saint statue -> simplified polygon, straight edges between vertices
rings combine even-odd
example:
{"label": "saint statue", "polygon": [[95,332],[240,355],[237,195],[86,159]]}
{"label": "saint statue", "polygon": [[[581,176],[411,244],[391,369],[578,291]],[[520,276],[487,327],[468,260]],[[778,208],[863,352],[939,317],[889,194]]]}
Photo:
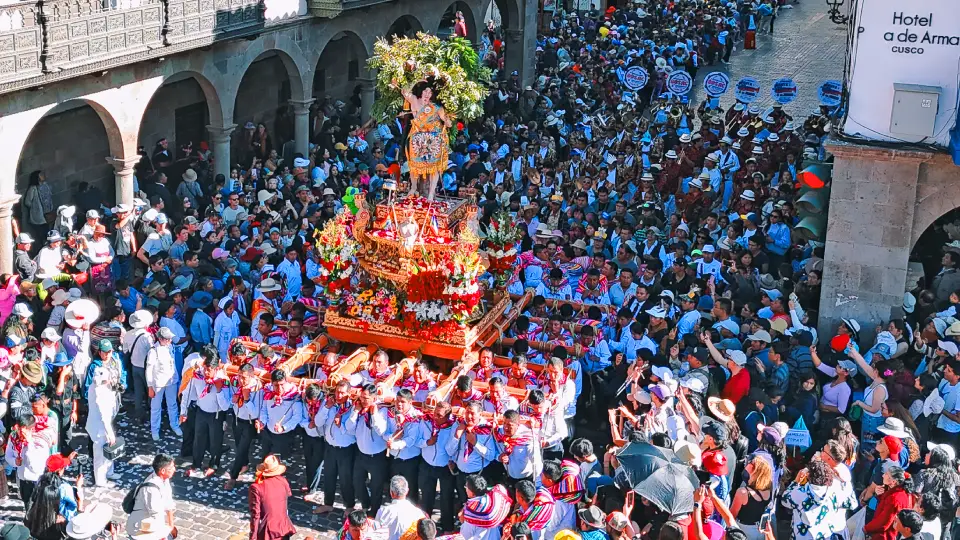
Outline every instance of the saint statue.
{"label": "saint statue", "polygon": [[[407,154],[409,170],[411,181],[410,194],[418,193],[418,185],[422,178],[427,184],[426,196],[429,201],[435,200],[435,190],[441,176],[448,164],[449,146],[448,129],[452,124],[452,120],[448,118],[443,107],[434,101],[434,87],[427,81],[418,81],[410,89],[400,88],[401,92],[410,108],[412,113]],[[400,85],[394,80],[395,87]]]}

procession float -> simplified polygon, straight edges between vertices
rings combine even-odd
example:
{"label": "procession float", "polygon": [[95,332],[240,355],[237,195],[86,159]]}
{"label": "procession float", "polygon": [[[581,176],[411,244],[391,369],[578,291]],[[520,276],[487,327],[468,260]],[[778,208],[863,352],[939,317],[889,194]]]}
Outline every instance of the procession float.
{"label": "procession float", "polygon": [[[437,196],[436,185],[447,165],[449,137],[481,114],[488,74],[468,41],[458,38],[444,40],[422,33],[413,38],[378,41],[369,65],[377,71],[378,98],[373,111],[382,121],[397,117],[406,127],[405,176],[388,178],[376,200],[358,188],[349,188],[343,198],[344,208],[316,232],[311,255],[319,266],[319,276],[313,279],[322,292],[318,299],[301,299],[309,311],[303,327],[317,336],[302,347],[270,346],[265,359],[263,343],[241,338],[233,343],[226,375],[235,376],[239,366],[259,355],[258,364],[270,367],[259,372],[264,384],[270,384],[269,369],[282,369],[299,387],[318,382],[327,392],[340,381],[370,368],[379,350],[389,353],[391,368],[376,384],[384,401],[389,401],[397,387],[430,383],[433,390],[418,405],[424,408],[451,397],[457,377],[468,374],[480,363],[480,350],[504,342],[504,334],[533,298],[532,290],[518,296],[506,293],[507,283],[515,275],[520,232],[509,212],[498,211],[482,231],[478,222],[478,207],[472,199]],[[540,376],[541,365],[519,368],[501,354],[481,370],[511,371],[507,392],[523,401],[528,383]],[[531,341],[531,348],[548,353],[556,344]],[[488,376],[478,377],[473,389],[486,392]],[[579,344],[568,348],[571,355],[582,354]]]}

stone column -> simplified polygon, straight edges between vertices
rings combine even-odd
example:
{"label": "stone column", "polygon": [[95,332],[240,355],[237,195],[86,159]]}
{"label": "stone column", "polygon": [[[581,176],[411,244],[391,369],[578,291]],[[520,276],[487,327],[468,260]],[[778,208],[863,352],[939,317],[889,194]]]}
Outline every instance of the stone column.
{"label": "stone column", "polygon": [[0,201],[0,273],[13,273],[14,243],[14,237],[12,217],[13,206],[20,200],[20,195],[12,195]]}
{"label": "stone column", "polygon": [[210,125],[206,126],[210,136],[214,161],[214,176],[222,174],[225,179],[229,179],[231,167],[231,134],[237,126],[234,123],[226,126],[220,127]]}
{"label": "stone column", "polygon": [[895,150],[836,142],[832,142],[826,147],[835,157],[829,205],[818,329],[822,343],[830,339],[842,318],[856,318],[864,330],[861,345],[871,346],[873,338],[872,330],[877,321],[885,321],[898,314],[903,298],[912,243],[911,239],[922,163],[933,156],[928,152]]}
{"label": "stone column", "polygon": [[524,81],[523,48],[523,30],[510,28],[504,30],[504,53],[506,56],[504,64],[507,75],[511,75],[513,71],[518,71],[521,81]]}
{"label": "stone column", "polygon": [[294,116],[295,140],[295,151],[301,154],[305,157],[309,156],[310,130],[310,105],[316,100],[312,98],[307,100],[288,100],[292,107]]}
{"label": "stone column", "polygon": [[133,178],[134,176],[134,166],[141,160],[140,155],[133,158],[123,159],[111,157],[106,158],[107,161],[115,170],[116,204],[124,204],[133,205],[135,195]]}
{"label": "stone column", "polygon": [[359,78],[357,81],[361,88],[361,122],[366,122],[370,117],[375,97],[375,79],[371,78]]}

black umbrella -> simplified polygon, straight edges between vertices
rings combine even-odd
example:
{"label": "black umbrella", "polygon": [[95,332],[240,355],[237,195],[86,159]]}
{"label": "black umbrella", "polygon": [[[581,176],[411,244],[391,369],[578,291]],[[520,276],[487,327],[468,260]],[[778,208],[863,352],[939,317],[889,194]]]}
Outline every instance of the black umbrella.
{"label": "black umbrella", "polygon": [[693,492],[701,485],[692,468],[678,459],[672,450],[657,447],[648,443],[630,443],[617,457],[634,492],[648,500],[665,512],[672,516],[693,512]]}
{"label": "black umbrella", "polygon": [[617,459],[622,466],[631,486],[636,485],[656,471],[672,463],[682,463],[676,456],[672,450],[659,447],[646,442],[632,442],[617,455]]}

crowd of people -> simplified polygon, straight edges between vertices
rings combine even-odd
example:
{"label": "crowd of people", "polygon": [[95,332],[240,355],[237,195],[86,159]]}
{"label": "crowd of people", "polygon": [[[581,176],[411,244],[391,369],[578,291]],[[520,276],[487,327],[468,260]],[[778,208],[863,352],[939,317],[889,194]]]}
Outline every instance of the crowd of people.
{"label": "crowd of people", "polygon": [[[554,15],[537,40],[537,78],[528,86],[503,68],[505,48],[495,24],[479,38],[482,59],[495,73],[482,120],[458,128],[440,195],[477,198],[482,225],[507,208],[522,234],[508,292],[534,291],[533,300],[507,331],[510,347],[480,350],[477,367],[457,380],[451,399],[426,412],[414,407],[438,384],[430,361],[419,361],[409,378],[396,380],[393,405],[380,405],[378,387],[395,369],[385,351],[376,353],[362,372],[320,388],[343,356],[327,351],[313,383],[298,387],[281,368],[278,349],[303,347],[324,329],[317,315],[324,305],[312,232],[343,209],[348,188],[362,189],[375,201],[389,182],[404,184],[404,123],[361,123],[359,95],[347,103],[325,99],[314,109],[309,156],[276,145],[264,125],[247,124],[230,178],[214,175],[208,147],[170,149],[165,138],[141,155],[134,205],[108,205],[96,189],[83,184],[74,204],[53,208],[50,186],[40,170],[32,176],[16,241],[15,274],[0,276],[0,370],[6,482],[0,480],[0,497],[16,494],[25,506],[25,521],[0,527],[0,538],[176,538],[176,506],[171,485],[179,465],[188,482],[221,474],[227,492],[248,491],[251,539],[288,539],[296,532],[286,507],[290,497],[302,497],[327,514],[341,501],[343,524],[337,538],[433,539],[445,534],[470,539],[803,539],[951,537],[960,500],[956,450],[960,437],[960,247],[945,246],[941,270],[904,295],[902,318],[865,323],[846,318],[830,336],[816,332],[824,246],[796,233],[798,197],[808,188],[797,174],[820,158],[832,110],[825,107],[805,119],[739,102],[728,110],[664,93],[667,75],[730,62],[736,49],[755,47],[757,32],[771,32],[784,0],[704,2],[648,0],[602,11]],[[119,415],[149,427],[153,441],[170,434],[182,441],[179,459],[158,453],[149,476],[128,492],[123,502],[126,524],[114,523],[110,506],[84,500],[88,487],[114,489],[126,435],[116,427]],[[629,91],[617,74],[632,65],[645,67],[651,79],[640,91]],[[93,479],[77,474],[73,461],[92,455]],[[222,369],[228,358],[243,358],[232,378]],[[302,471],[302,485],[290,487],[287,467]],[[510,368],[496,367],[495,354],[511,358]],[[490,384],[487,394],[474,389],[474,380]],[[262,344],[250,351],[237,337]]]}

